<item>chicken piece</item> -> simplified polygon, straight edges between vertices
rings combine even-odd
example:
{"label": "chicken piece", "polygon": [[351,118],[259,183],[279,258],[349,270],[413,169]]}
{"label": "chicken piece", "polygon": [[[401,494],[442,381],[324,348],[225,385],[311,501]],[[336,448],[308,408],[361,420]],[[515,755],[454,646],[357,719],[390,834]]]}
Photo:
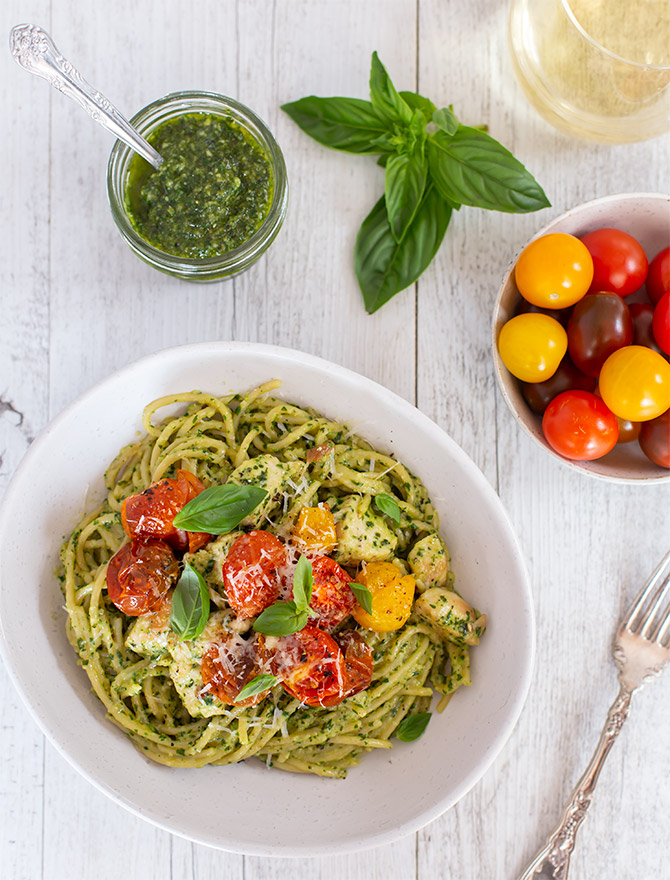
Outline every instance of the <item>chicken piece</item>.
{"label": "chicken piece", "polygon": [[302,480],[305,467],[301,461],[282,462],[275,456],[268,453],[245,461],[233,471],[227,482],[238,485],[252,485],[266,490],[267,496],[242,523],[242,525],[263,528],[271,514],[277,509],[282,502],[285,495],[294,498]]}
{"label": "chicken piece", "polygon": [[486,625],[486,616],[472,607],[460,596],[455,592],[438,587],[433,587],[420,594],[414,605],[414,611],[441,639],[459,645],[477,645]]}
{"label": "chicken piece", "polygon": [[415,577],[418,591],[423,592],[431,587],[444,587],[447,583],[450,565],[450,558],[446,546],[437,533],[432,533],[417,541],[407,557],[410,568]]}
{"label": "chicken piece", "polygon": [[363,562],[378,562],[390,560],[393,556],[398,544],[398,538],[382,517],[372,512],[369,498],[350,497],[345,499],[335,514],[337,539],[338,543],[333,556],[341,565],[357,565]]}

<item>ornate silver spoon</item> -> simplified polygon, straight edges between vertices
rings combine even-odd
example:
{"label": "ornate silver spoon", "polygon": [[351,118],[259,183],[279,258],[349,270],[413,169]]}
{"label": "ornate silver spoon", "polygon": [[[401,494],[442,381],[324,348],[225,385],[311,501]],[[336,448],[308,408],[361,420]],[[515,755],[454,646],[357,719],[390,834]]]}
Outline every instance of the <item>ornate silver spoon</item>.
{"label": "ornate silver spoon", "polygon": [[163,161],[159,153],[132,127],[128,121],[104,96],[87,82],[70,62],[62,56],[47,33],[37,25],[22,24],[14,27],[10,33],[10,47],[12,54],[19,65],[30,72],[46,79],[59,91],[73,99],[88,112],[92,119],[111,132],[158,169]]}

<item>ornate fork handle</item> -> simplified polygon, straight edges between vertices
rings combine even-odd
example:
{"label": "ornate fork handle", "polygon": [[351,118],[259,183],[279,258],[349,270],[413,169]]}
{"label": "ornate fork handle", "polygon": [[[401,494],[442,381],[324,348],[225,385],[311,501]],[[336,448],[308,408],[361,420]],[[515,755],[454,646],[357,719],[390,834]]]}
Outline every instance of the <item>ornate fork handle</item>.
{"label": "ornate fork handle", "polygon": [[22,24],[14,27],[10,33],[10,49],[17,63],[25,69],[47,80],[56,89],[74,100],[88,112],[90,116],[157,168],[162,164],[162,157],[130,124],[120,112],[98,91],[89,84],[72,64],[61,55],[49,35],[41,27],[31,24]]}
{"label": "ornate fork handle", "polygon": [[563,812],[560,822],[549,837],[546,844],[537,854],[518,880],[567,880],[570,859],[575,843],[576,835],[590,805],[598,778],[605,761],[629,713],[632,692],[622,686],[618,696],[610,708],[608,718],[593,756],[587,768],[574,790]]}

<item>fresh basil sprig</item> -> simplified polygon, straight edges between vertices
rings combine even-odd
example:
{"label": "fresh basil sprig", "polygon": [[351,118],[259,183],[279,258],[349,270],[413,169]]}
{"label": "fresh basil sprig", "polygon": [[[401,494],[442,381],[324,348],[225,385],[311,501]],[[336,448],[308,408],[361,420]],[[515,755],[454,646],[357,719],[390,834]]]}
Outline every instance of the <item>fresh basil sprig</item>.
{"label": "fresh basil sprig", "polygon": [[379,155],[378,164],[385,168],[384,194],[363,222],[355,243],[354,266],[367,311],[373,313],[398,292],[413,284],[432,261],[442,241],[453,211],[463,205],[512,213],[525,213],[551,206],[543,190],[521,163],[481,128],[461,125],[452,107],[438,108],[428,99],[413,92],[397,91],[376,52],[372,56],[370,80],[370,101],[342,97],[324,98],[310,96],[281,107],[308,134],[321,144],[348,152]]}
{"label": "fresh basil sprig", "polygon": [[228,484],[214,486],[206,489],[185,505],[172,521],[176,527],[189,531],[204,532],[212,534],[225,534],[231,531],[260,504],[267,494],[266,490],[255,486]]}
{"label": "fresh basil sprig", "polygon": [[375,496],[375,505],[380,511],[391,519],[396,525],[400,525],[400,509],[395,499],[391,496],[384,493],[380,493]]}
{"label": "fresh basil sprig", "polygon": [[295,568],[293,584],[293,593],[294,599],[289,601],[277,601],[264,610],[257,618],[253,626],[254,630],[263,634],[278,637],[289,635],[304,629],[308,622],[313,583],[313,575],[312,564],[306,556],[301,555]]}
{"label": "fresh basil sprig", "polygon": [[372,614],[372,595],[367,586],[356,582],[350,582],[349,586],[359,604],[368,614]]}
{"label": "fresh basil sprig", "polygon": [[203,631],[208,619],[210,610],[210,600],[208,590],[202,575],[189,564],[185,563],[183,571],[179,579],[172,598],[170,621],[171,629],[183,640],[193,640]]}
{"label": "fresh basil sprig", "polygon": [[277,683],[279,679],[275,675],[263,673],[258,675],[249,681],[240,691],[234,701],[235,703],[239,703],[272,687]]}
{"label": "fresh basil sprig", "polygon": [[422,712],[410,715],[404,718],[398,726],[395,732],[395,736],[402,741],[409,742],[416,740],[423,734],[431,718],[431,712]]}

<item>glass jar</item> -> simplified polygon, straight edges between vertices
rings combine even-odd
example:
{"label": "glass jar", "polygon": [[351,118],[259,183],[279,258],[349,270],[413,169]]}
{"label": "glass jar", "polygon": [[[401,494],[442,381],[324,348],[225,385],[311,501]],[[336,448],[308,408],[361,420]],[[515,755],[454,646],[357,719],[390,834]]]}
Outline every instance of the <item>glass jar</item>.
{"label": "glass jar", "polygon": [[150,104],[135,115],[130,121],[145,139],[164,123],[184,114],[203,113],[222,116],[244,129],[260,148],[268,162],[273,182],[271,202],[267,214],[258,229],[242,244],[221,255],[205,258],[188,258],[166,253],[144,239],[131,222],[126,205],[126,188],[130,162],[135,153],[119,140],[113,147],[108,164],[107,178],[108,196],[113,218],[121,235],[134,253],[154,268],[174,276],[190,281],[207,282],[230,278],[244,271],[263,255],[277,235],[285,217],[288,198],[288,189],[286,169],[282,153],[272,134],[260,118],[248,108],[232,99],[215,93],[199,91],[184,91],[170,94]]}

